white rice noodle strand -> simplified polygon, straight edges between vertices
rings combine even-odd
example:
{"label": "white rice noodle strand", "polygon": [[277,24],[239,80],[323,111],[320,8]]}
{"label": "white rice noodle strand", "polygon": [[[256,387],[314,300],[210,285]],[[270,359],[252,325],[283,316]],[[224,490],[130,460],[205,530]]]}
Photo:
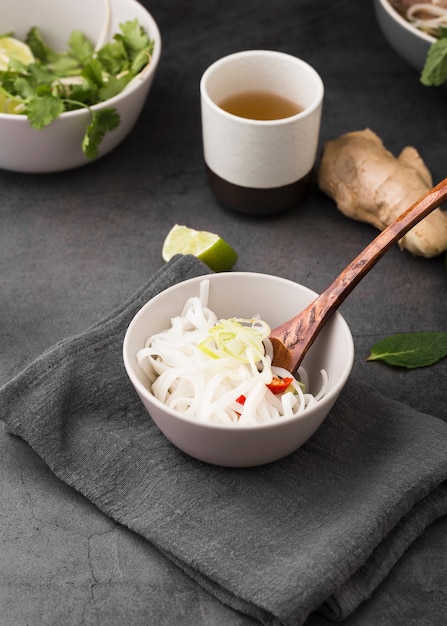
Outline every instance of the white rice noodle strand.
{"label": "white rice noodle strand", "polygon": [[[308,392],[308,373],[301,366],[298,377],[292,377],[288,370],[271,366],[270,341],[258,335],[256,341],[264,341],[265,355],[258,359],[263,350],[262,344],[252,348],[250,337],[244,359],[239,359],[232,355],[217,356],[202,349],[199,345],[210,338],[209,330],[219,322],[216,315],[208,307],[209,281],[205,279],[200,284],[200,296],[187,299],[180,316],[172,318],[170,327],[150,337],[136,355],[138,364],[147,377],[153,394],[161,402],[171,409],[189,417],[218,424],[237,425],[265,424],[274,420],[290,418],[300,414],[324,396],[328,383],[326,371],[321,371],[322,381],[320,390],[315,396]],[[268,387],[274,376],[294,378],[290,389],[281,394],[274,394]],[[264,332],[269,327],[260,320]]]}

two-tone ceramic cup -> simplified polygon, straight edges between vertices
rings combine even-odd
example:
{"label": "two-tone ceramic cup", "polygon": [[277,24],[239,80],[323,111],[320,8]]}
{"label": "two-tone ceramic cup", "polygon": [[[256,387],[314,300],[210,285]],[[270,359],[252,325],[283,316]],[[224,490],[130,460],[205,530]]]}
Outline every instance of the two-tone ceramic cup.
{"label": "two-tone ceramic cup", "polygon": [[279,213],[297,206],[306,195],[317,155],[324,90],[323,82],[317,72],[303,60],[282,52],[266,50],[248,50],[229,55],[216,61],[204,72],[200,84],[204,157],[209,185],[220,204],[232,210],[256,216]]}

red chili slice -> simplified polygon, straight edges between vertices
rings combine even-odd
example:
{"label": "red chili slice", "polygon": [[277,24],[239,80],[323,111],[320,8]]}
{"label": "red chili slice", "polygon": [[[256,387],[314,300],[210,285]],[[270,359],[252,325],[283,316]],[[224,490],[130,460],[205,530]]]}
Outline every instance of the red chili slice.
{"label": "red chili slice", "polygon": [[[236,400],[239,404],[244,405],[244,404],[246,400],[246,396],[244,395],[240,395]],[[236,413],[239,417],[241,415],[240,413],[236,411]]]}
{"label": "red chili slice", "polygon": [[[283,378],[277,377],[273,377],[272,382],[266,385],[274,394],[278,394],[282,393],[287,390],[287,389],[293,381],[293,377],[287,377]],[[239,404],[244,405],[246,400],[246,395],[240,395],[236,400]]]}
{"label": "red chili slice", "polygon": [[272,381],[266,386],[275,394],[279,394],[284,392],[290,385],[293,381],[293,377],[278,378],[280,377],[273,377]]}

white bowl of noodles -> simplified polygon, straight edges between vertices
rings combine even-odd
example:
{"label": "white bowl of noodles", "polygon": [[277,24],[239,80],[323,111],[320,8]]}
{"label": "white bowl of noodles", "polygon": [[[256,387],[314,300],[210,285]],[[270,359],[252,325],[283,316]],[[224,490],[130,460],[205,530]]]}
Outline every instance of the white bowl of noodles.
{"label": "white bowl of noodles", "polygon": [[[276,276],[247,272],[232,272],[207,275],[184,281],[160,293],[143,306],[130,323],[124,338],[123,355],[126,371],[144,406],[160,430],[174,445],[187,454],[204,462],[228,467],[245,467],[261,465],[277,460],[293,452],[308,440],[325,419],[344,386],[351,372],[354,356],[353,339],[347,323],[338,312],[329,320],[303,361],[304,378],[308,377],[306,395],[310,403],[295,414],[277,415],[260,419],[242,419],[242,411],[249,403],[248,398],[242,409],[235,411],[240,420],[226,421],[207,412],[208,407],[216,398],[216,384],[211,381],[206,389],[201,389],[200,376],[196,371],[182,366],[196,393],[205,394],[205,408],[197,409],[200,414],[188,414],[169,406],[152,392],[158,376],[146,372],[140,360],[150,337],[166,331],[183,318],[186,303],[196,302],[201,297],[202,310],[211,311],[217,320],[233,318],[260,318],[272,328],[293,317],[316,297],[315,292],[297,283]],[[206,363],[203,369],[208,375],[210,368],[217,367],[215,358],[210,357],[209,367]],[[230,393],[236,400],[240,393],[238,382]],[[295,403],[296,391],[289,395]]]}
{"label": "white bowl of noodles", "polygon": [[386,39],[390,45],[407,64],[420,73],[424,67],[429,49],[436,40],[436,38],[430,31],[426,31],[418,27],[411,17],[411,12],[416,7],[410,8],[411,2],[399,0],[374,0],[374,5],[378,23]]}

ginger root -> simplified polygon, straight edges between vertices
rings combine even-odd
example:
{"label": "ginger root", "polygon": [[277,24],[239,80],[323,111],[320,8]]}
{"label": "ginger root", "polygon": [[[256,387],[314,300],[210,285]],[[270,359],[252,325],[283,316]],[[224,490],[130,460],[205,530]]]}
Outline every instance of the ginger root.
{"label": "ginger root", "polygon": [[[397,158],[388,151],[379,137],[369,129],[345,134],[338,138],[327,142],[323,147],[322,155],[317,174],[317,181],[321,190],[334,199],[339,210],[347,216],[357,220],[367,222],[382,230],[430,190],[433,185],[431,174],[416,149],[412,147],[405,147]],[[399,242],[399,246],[408,250],[414,255],[426,257],[434,257],[447,250],[447,212],[437,208],[406,234]]]}

